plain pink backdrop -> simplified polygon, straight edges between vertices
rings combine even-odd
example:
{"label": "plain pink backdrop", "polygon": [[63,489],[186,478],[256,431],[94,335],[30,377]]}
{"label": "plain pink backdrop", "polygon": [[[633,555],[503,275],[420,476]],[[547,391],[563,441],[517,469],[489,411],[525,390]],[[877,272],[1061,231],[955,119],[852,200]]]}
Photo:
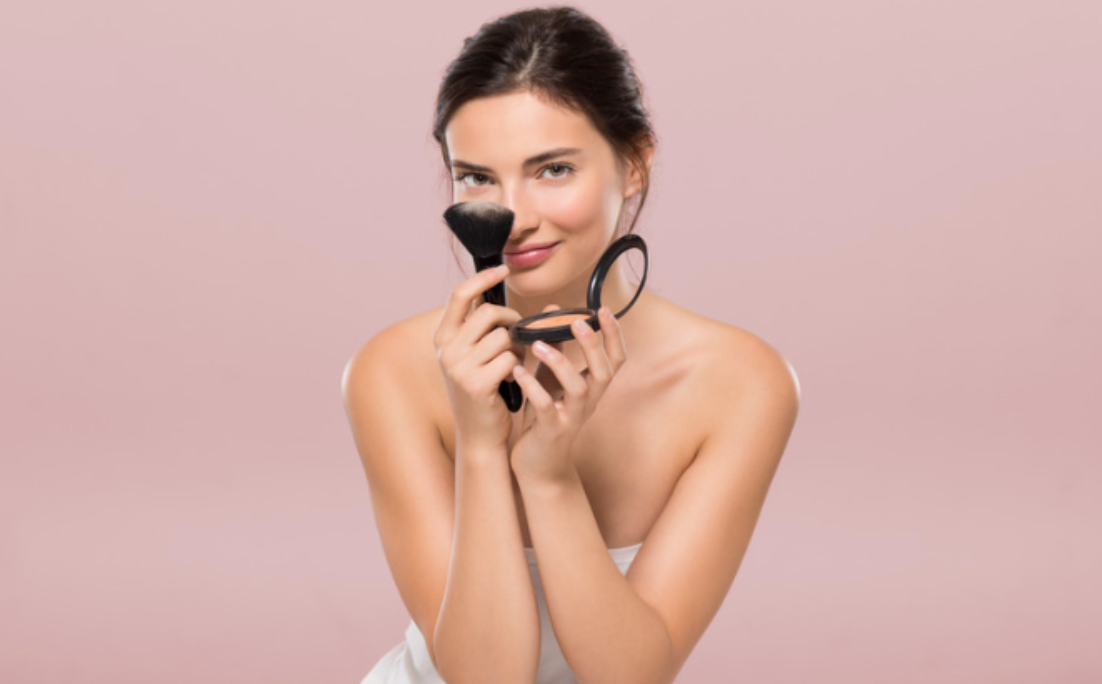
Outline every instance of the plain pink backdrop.
{"label": "plain pink backdrop", "polygon": [[[524,5],[478,0],[463,3],[59,2],[4,3],[0,19],[0,682],[355,683],[401,638],[408,619],[381,551],[366,483],[340,401],[340,373],[354,351],[381,327],[437,305],[461,279],[441,217],[449,193],[430,132],[435,91],[444,68],[480,23]],[[690,309],[759,334],[791,360],[802,383],[802,410],[739,577],[678,680],[683,683],[1084,682],[1102,680],[1096,644],[1102,629],[1099,401],[1102,292],[1102,2],[1029,2],[686,2],[669,5],[594,0],[579,5],[605,24],[635,60],[660,139],[655,184],[638,231],[650,243],[652,290]]]}

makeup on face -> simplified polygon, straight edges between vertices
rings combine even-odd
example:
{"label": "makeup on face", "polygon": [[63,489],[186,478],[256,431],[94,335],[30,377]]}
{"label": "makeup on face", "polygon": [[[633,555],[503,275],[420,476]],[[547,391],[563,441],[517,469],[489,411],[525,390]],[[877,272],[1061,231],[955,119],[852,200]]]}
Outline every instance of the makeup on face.
{"label": "makeup on face", "polygon": [[627,234],[614,241],[605,251],[594,270],[590,280],[585,308],[575,308],[546,312],[520,320],[509,328],[511,340],[525,344],[531,344],[538,340],[546,342],[559,342],[575,339],[570,325],[580,317],[595,331],[600,331],[600,326],[597,314],[601,306],[601,290],[605,279],[615,260],[626,251],[636,248],[642,252],[644,259],[644,270],[637,289],[633,297],[621,311],[614,314],[617,319],[623,316],[633,305],[643,290],[649,268],[649,255],[645,241],[639,235]]}

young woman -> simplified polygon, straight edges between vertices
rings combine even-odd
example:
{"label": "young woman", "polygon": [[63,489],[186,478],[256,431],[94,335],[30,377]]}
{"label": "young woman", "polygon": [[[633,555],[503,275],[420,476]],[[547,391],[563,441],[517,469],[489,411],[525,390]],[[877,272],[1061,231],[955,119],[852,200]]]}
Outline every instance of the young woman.
{"label": "young woman", "polygon": [[[658,684],[672,682],[725,598],[742,560],[770,484],[796,419],[799,389],[793,369],[775,349],[746,330],[696,315],[645,289],[622,320],[609,315],[629,302],[636,291],[618,260],[604,283],[600,331],[576,327],[575,339],[547,347],[512,344],[504,327],[536,312],[584,306],[588,281],[598,259],[645,200],[655,141],[630,60],[597,22],[573,8],[520,11],[483,26],[448,69],[439,90],[435,135],[453,179],[454,201],[487,200],[516,213],[503,267],[480,272],[456,286],[445,305],[386,327],[359,350],[345,369],[343,389],[347,413],[365,469],[381,541],[397,588],[412,618],[403,641],[375,666],[363,682]],[[497,390],[502,379],[518,381],[527,402],[521,411],[510,414]],[[481,293],[504,279],[509,307],[481,303]]]}

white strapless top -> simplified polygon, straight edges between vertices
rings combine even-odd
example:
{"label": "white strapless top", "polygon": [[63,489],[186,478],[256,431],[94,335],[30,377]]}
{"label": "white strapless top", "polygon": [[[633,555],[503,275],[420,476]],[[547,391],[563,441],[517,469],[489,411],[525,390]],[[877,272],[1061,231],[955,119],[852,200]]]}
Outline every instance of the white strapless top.
{"label": "white strapless top", "polygon": [[[445,684],[436,671],[429,657],[425,641],[416,624],[411,620],[405,632],[405,640],[385,655],[362,680],[361,684]],[[534,549],[526,547],[525,550],[538,607],[541,627],[541,644],[536,684],[579,684],[561,652],[550,621]],[[619,569],[625,575],[641,546],[642,542],[631,546],[607,549]]]}

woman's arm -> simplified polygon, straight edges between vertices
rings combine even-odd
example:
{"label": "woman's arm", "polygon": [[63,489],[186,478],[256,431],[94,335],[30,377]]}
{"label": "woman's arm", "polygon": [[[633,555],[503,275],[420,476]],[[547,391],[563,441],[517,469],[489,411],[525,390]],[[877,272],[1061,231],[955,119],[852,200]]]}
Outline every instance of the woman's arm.
{"label": "woman's arm", "polygon": [[456,493],[454,543],[447,587],[434,636],[440,675],[451,684],[498,682],[535,682],[540,646],[540,629],[538,609],[520,530],[507,450],[481,453],[458,443],[456,449]]}
{"label": "woman's arm", "polygon": [[[750,347],[729,348],[710,364],[702,396],[709,398],[710,430],[692,464],[686,470],[624,577],[609,556],[576,469],[553,481],[518,478],[546,597],[549,615],[564,655],[581,684],[665,684],[672,682],[727,595],[750,540],[766,494],[794,424],[798,408],[798,386],[794,372],[781,355],[758,340]],[[732,371],[731,358],[738,358],[741,371]]]}
{"label": "woman's arm", "polygon": [[444,450],[437,428],[425,409],[424,393],[431,385],[423,358],[412,335],[398,324],[378,334],[350,361],[344,375],[343,390],[347,413],[368,479],[376,522],[391,572],[408,611],[425,638],[430,657],[439,674],[449,682],[534,682],[538,661],[540,637],[538,611],[522,541],[507,454],[472,452],[458,443],[455,466]]}

